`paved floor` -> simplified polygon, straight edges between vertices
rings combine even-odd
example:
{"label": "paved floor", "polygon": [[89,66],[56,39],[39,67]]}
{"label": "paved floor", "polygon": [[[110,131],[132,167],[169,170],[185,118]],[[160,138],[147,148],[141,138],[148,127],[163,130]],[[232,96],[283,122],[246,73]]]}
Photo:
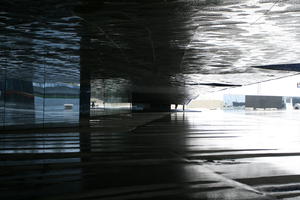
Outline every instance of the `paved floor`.
{"label": "paved floor", "polygon": [[91,121],[91,126],[79,129],[57,129],[26,131],[5,131],[0,133],[0,199],[53,199],[57,200],[104,199],[213,199],[227,200],[232,199],[238,200],[247,199],[300,199],[300,133],[300,112],[262,111],[236,112],[211,111],[199,113],[175,113],[122,115],[113,117],[98,118]]}

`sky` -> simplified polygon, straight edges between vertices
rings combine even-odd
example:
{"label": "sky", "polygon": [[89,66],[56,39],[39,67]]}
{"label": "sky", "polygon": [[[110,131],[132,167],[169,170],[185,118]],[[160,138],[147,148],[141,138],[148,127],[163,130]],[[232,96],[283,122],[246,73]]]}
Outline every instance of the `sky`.
{"label": "sky", "polygon": [[300,83],[300,74],[297,75],[291,76],[275,80],[268,81],[256,84],[233,88],[217,92],[211,93],[197,97],[198,98],[194,100],[223,100],[223,96],[226,94],[239,95],[258,95],[279,96],[289,96],[300,97],[300,88],[297,87],[297,83]]}

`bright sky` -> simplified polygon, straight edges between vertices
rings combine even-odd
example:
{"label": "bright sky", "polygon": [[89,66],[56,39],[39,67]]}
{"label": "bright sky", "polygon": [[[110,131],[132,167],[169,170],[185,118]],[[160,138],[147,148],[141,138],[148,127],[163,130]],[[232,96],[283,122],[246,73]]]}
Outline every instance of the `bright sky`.
{"label": "bright sky", "polygon": [[223,100],[223,95],[225,94],[240,95],[260,95],[281,96],[296,96],[300,97],[300,88],[297,88],[297,83],[299,82],[300,84],[300,74],[298,75],[292,76],[275,80],[273,80],[256,84],[240,87],[230,89],[217,92],[208,94],[203,96],[199,96],[196,100],[210,99]]}

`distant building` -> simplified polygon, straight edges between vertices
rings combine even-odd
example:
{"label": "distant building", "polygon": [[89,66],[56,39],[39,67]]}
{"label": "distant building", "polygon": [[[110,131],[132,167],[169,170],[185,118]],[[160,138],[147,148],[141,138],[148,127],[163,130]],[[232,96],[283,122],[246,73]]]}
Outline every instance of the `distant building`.
{"label": "distant building", "polygon": [[245,102],[232,102],[232,106],[235,107],[244,107],[245,106]]}
{"label": "distant building", "polygon": [[232,107],[237,108],[244,108],[245,106],[245,95],[238,95],[226,94],[223,96],[225,107],[230,108]]}
{"label": "distant building", "polygon": [[260,108],[264,109],[269,108],[284,109],[285,107],[285,102],[283,97],[281,96],[268,96],[250,95],[246,95],[245,100],[245,107],[247,108],[251,108],[255,109]]}
{"label": "distant building", "polygon": [[196,109],[201,108],[214,110],[215,109],[221,109],[225,106],[224,105],[223,101],[217,100],[194,100],[196,101],[192,101],[188,106],[187,104],[186,109]]}

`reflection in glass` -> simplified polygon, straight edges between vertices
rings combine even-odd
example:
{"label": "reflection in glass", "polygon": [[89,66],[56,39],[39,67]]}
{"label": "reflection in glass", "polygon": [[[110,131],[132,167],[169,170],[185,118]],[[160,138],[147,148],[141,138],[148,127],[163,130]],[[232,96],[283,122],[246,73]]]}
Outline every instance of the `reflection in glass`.
{"label": "reflection in glass", "polygon": [[4,91],[5,87],[5,70],[4,68],[0,66],[0,127],[3,127],[4,125],[4,95],[5,89]]}
{"label": "reflection in glass", "polygon": [[12,78],[10,78],[6,79],[5,103],[5,125],[14,125],[31,124],[34,119],[35,114],[34,111],[34,103],[33,86],[31,81]]}
{"label": "reflection in glass", "polygon": [[74,84],[70,83],[69,84],[65,83],[52,83],[48,82],[45,84],[44,105],[44,124],[55,123],[65,123],[66,125],[70,123],[78,123],[79,119],[79,85]]}
{"label": "reflection in glass", "polygon": [[[65,69],[60,66],[47,66],[42,63],[37,64],[33,62],[32,66],[29,66],[26,59],[19,59],[19,53],[23,54],[24,52],[17,49],[11,49],[14,55],[7,58],[6,68],[2,67],[0,75],[0,121],[2,127],[16,126],[20,125],[30,127],[43,126],[47,123],[71,124],[79,122],[79,71],[78,73],[79,66],[77,57],[73,58],[70,62],[76,63]],[[46,55],[45,53],[36,57],[37,59],[44,60]],[[73,75],[70,79],[65,78],[70,72],[72,70]]]}
{"label": "reflection in glass", "polygon": [[[80,22],[79,18],[74,16],[71,7],[58,6],[51,3],[42,5],[38,3],[26,4],[29,9],[22,9],[24,5],[20,2],[16,5],[4,2],[0,15],[3,30],[0,39],[0,123],[2,128],[8,128],[12,126],[29,127],[40,127],[45,125],[45,123],[55,123],[59,122],[60,124],[78,122],[79,114],[78,110],[79,78],[79,59],[80,37],[77,35]],[[42,13],[32,11],[38,8],[46,11]],[[18,9],[17,13],[11,11]],[[11,9],[12,5],[16,6]]]}
{"label": "reflection in glass", "polygon": [[[43,124],[44,122],[43,118],[44,114],[43,115],[44,109],[44,98],[43,100],[44,92],[44,87],[43,82],[33,82],[34,98],[35,110],[35,123],[38,124]],[[35,81],[37,81],[36,79]]]}

